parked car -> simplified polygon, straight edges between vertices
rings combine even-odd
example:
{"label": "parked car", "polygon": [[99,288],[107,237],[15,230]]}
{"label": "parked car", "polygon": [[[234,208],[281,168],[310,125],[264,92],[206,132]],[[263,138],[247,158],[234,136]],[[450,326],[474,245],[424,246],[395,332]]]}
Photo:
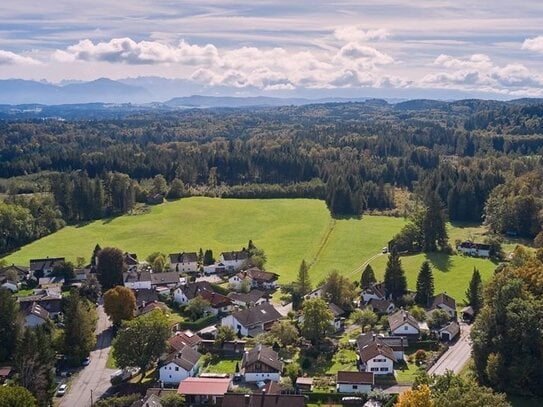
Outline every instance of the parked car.
{"label": "parked car", "polygon": [[382,248],[382,253],[384,254],[388,253],[388,246],[387,248],[386,246]]}
{"label": "parked car", "polygon": [[64,396],[67,390],[67,384],[61,384],[57,390],[56,394],[59,398],[60,397]]}
{"label": "parked car", "polygon": [[91,361],[90,357],[85,358],[82,362],[82,366],[87,366],[89,365]]}

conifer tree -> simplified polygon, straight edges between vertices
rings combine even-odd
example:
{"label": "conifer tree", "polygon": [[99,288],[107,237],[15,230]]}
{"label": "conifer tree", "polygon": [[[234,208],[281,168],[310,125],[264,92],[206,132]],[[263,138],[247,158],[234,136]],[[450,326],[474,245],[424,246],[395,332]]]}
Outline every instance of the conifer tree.
{"label": "conifer tree", "polygon": [[398,254],[396,250],[392,250],[390,253],[387,264],[384,277],[384,282],[387,293],[389,295],[395,300],[400,298],[407,293],[407,283],[404,271],[402,268],[400,259]]}
{"label": "conifer tree", "polygon": [[309,267],[303,259],[299,269],[297,281],[297,287],[300,295],[305,295],[311,291],[311,284],[309,274],[308,275]]}
{"label": "conifer tree", "polygon": [[432,272],[430,265],[428,261],[424,261],[422,265],[418,275],[416,289],[415,302],[419,305],[425,307],[429,306],[431,299],[434,294],[434,280]]}
{"label": "conifer tree", "polygon": [[372,267],[369,263],[363,271],[361,276],[360,285],[362,289],[365,289],[369,287],[373,284],[376,283],[376,278]]}
{"label": "conifer tree", "polygon": [[480,273],[478,269],[474,268],[471,280],[467,289],[466,294],[468,304],[472,307],[476,314],[481,308],[483,304],[483,298],[482,281]]}

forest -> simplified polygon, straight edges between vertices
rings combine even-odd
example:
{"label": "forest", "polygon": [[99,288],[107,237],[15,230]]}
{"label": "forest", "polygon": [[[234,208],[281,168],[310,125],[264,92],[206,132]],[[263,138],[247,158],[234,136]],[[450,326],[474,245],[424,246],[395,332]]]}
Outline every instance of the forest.
{"label": "forest", "polygon": [[57,230],[65,224],[101,218],[131,211],[137,202],[158,203],[163,198],[174,199],[193,195],[250,198],[302,197],[324,199],[334,217],[360,216],[367,210],[388,210],[395,207],[395,191],[403,190],[427,197],[430,190],[436,194],[451,221],[487,222],[492,230],[543,241],[541,232],[543,201],[533,191],[542,191],[543,103],[539,100],[524,99],[510,102],[467,100],[454,102],[414,101],[392,104],[379,100],[365,102],[239,109],[195,109],[172,111],[137,110],[113,119],[111,114],[89,119],[62,119],[62,108],[58,109],[56,118],[7,118],[0,121],[0,192],[8,196],[0,206],[0,225],[4,232],[0,239],[0,253]]}

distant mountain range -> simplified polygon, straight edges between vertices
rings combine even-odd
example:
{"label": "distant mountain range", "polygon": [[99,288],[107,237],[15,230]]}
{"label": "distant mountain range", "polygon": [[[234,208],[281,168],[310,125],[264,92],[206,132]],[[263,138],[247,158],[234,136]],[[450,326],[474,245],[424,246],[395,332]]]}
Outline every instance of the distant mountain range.
{"label": "distant mountain range", "polygon": [[184,79],[171,79],[159,77],[139,77],[116,80],[102,78],[92,81],[63,81],[57,84],[47,82],[15,79],[0,80],[0,104],[18,105],[23,104],[57,105],[63,104],[106,103],[130,103],[134,104],[163,103],[171,107],[230,107],[300,105],[316,103],[345,102],[358,102],[370,99],[383,99],[390,103],[417,99],[440,100],[445,101],[474,98],[503,100],[506,96],[500,95],[449,90],[430,89],[363,88],[281,90],[264,92],[260,89],[250,87],[239,89],[221,86],[211,86]]}

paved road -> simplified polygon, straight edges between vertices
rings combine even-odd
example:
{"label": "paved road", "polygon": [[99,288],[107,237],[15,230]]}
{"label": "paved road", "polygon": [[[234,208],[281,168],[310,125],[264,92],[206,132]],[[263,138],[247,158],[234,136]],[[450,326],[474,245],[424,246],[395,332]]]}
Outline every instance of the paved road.
{"label": "paved road", "polygon": [[98,319],[96,331],[97,339],[97,344],[95,350],[91,352],[91,361],[90,365],[81,370],[69,386],[68,391],[60,403],[60,407],[87,407],[91,406],[91,391],[94,402],[105,393],[110,386],[110,376],[115,370],[106,368],[106,363],[110,349],[112,339],[111,324],[106,315],[102,305],[97,307]]}
{"label": "paved road", "polygon": [[463,323],[461,323],[461,332],[460,337],[456,343],[450,347],[448,351],[431,367],[428,373],[433,374],[442,375],[448,370],[449,370],[455,373],[459,373],[468,361],[471,356],[471,345],[469,337],[471,329],[471,326]]}

